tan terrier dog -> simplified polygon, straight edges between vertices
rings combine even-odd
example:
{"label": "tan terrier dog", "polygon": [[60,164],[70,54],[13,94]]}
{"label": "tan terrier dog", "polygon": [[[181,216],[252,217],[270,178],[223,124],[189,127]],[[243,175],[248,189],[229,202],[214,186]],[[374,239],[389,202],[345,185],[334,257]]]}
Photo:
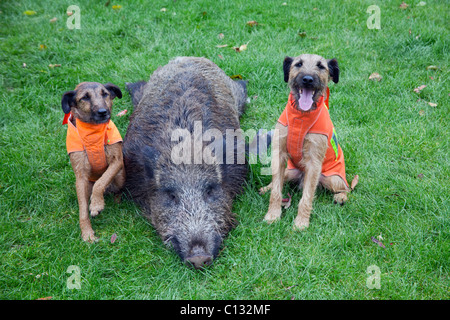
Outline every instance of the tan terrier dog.
{"label": "tan terrier dog", "polygon": [[272,172],[272,183],[265,187],[260,189],[260,193],[264,193],[271,189],[269,208],[264,220],[270,224],[281,217],[282,189],[285,181],[294,181],[303,187],[303,193],[298,208],[298,214],[294,222],[294,228],[301,230],[309,226],[310,215],[315,191],[319,183],[324,187],[334,193],[334,201],[342,205],[347,199],[347,195],[356,185],[358,181],[358,175],[353,180],[350,188],[347,182],[345,172],[344,155],[338,143],[336,134],[328,112],[328,102],[329,94],[328,83],[329,79],[338,84],[339,79],[339,68],[336,59],[327,60],[318,55],[304,54],[294,58],[286,57],[283,64],[284,80],[289,84],[291,91],[287,105],[276,125],[273,141]]}
{"label": "tan terrier dog", "polygon": [[76,177],[76,186],[79,208],[79,219],[83,241],[93,242],[97,240],[91,225],[89,217],[89,210],[92,217],[97,216],[104,208],[104,194],[106,190],[116,194],[116,200],[120,198],[120,191],[125,181],[125,172],[123,163],[122,144],[122,138],[114,123],[110,120],[112,104],[115,97],[122,98],[122,93],[117,86],[109,83],[104,85],[93,82],[82,82],[72,91],[68,91],[63,94],[61,103],[65,116],[63,123],[68,125],[66,144],[72,167]]}

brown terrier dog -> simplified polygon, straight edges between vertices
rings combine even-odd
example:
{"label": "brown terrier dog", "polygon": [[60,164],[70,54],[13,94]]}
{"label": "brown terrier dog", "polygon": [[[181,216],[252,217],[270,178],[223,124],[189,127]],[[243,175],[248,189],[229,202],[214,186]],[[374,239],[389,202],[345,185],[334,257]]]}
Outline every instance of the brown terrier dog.
{"label": "brown terrier dog", "polygon": [[82,82],[72,91],[68,91],[63,94],[61,103],[65,116],[63,124],[68,124],[66,144],[72,167],[76,177],[76,186],[79,208],[79,219],[83,240],[93,242],[97,240],[91,225],[89,217],[89,210],[92,217],[97,216],[104,208],[104,200],[103,196],[108,186],[108,192],[113,192],[120,196],[119,192],[125,181],[125,172],[123,164],[122,145],[122,139],[114,123],[110,120],[112,104],[115,97],[122,98],[122,93],[117,86],[109,83],[104,85],[93,82]]}
{"label": "brown terrier dog", "polygon": [[288,103],[276,126],[273,140],[272,173],[272,183],[265,187],[260,189],[260,193],[264,193],[271,189],[271,194],[269,208],[264,220],[270,224],[281,217],[282,189],[285,181],[294,181],[303,186],[303,193],[298,208],[298,214],[294,222],[294,227],[301,230],[309,226],[309,222],[315,190],[319,183],[334,193],[334,201],[342,205],[347,199],[347,194],[357,185],[358,175],[353,179],[351,187],[348,186],[345,175],[345,168],[343,152],[337,142],[337,138],[328,111],[329,90],[327,85],[330,77],[336,84],[339,80],[339,68],[336,59],[327,60],[317,55],[304,54],[294,58],[286,57],[283,64],[284,80],[289,84],[291,91]]}

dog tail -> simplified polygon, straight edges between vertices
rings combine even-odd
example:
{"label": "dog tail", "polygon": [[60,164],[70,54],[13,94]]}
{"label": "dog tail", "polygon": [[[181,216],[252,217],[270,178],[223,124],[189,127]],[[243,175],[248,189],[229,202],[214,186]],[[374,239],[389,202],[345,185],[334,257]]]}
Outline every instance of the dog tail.
{"label": "dog tail", "polygon": [[140,81],[138,82],[132,83],[128,83],[127,81],[126,85],[127,89],[130,94],[132,98],[133,105],[136,106],[138,105],[143,95],[143,89],[146,83],[146,81]]}
{"label": "dog tail", "polygon": [[357,175],[355,175],[351,183],[351,190],[353,191],[357,184],[358,184],[359,180],[359,176]]}

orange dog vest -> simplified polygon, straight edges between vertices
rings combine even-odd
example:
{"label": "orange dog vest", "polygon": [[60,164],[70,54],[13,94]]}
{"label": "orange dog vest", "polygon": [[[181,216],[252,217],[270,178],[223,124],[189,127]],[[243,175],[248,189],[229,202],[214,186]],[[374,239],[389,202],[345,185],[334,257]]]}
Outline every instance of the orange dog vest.
{"label": "orange dog vest", "polygon": [[304,138],[307,133],[314,133],[326,135],[328,139],[328,146],[322,168],[322,174],[326,176],[337,175],[341,177],[348,186],[346,178],[344,157],[343,152],[337,141],[337,137],[328,110],[329,89],[327,87],[327,96],[325,100],[322,95],[318,100],[316,109],[311,111],[305,112],[298,110],[292,92],[290,93],[288,102],[283,112],[277,121],[283,125],[288,127],[287,148],[290,158],[288,161],[288,169],[299,169],[299,164],[302,158],[302,150]]}
{"label": "orange dog vest", "polygon": [[100,124],[85,123],[75,118],[75,126],[73,123],[73,117],[71,114],[67,120],[64,120],[63,124],[68,124],[66,143],[67,151],[68,154],[79,151],[85,151],[87,154],[89,162],[91,166],[91,174],[89,178],[90,181],[97,181],[106,170],[108,166],[105,151],[105,145],[111,145],[123,141],[120,133],[115,125],[111,120],[106,123]]}

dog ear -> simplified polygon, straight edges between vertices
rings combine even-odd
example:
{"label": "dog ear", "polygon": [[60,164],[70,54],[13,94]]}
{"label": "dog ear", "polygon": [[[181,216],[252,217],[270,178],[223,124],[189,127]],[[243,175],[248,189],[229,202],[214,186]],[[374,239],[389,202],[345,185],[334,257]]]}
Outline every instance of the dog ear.
{"label": "dog ear", "polygon": [[75,106],[75,97],[76,91],[66,91],[62,96],[61,104],[63,112],[66,114],[70,113],[72,107]]}
{"label": "dog ear", "polygon": [[293,58],[286,56],[283,63],[284,79],[285,82],[288,82],[289,78],[289,73],[292,62],[293,62]]}
{"label": "dog ear", "polygon": [[120,100],[122,97],[122,93],[119,87],[111,83],[106,83],[108,84],[104,84],[104,87],[109,91],[112,96],[112,100],[113,99],[116,97],[118,97]]}
{"label": "dog ear", "polygon": [[334,59],[327,60],[330,77],[331,77],[334,83],[338,83],[339,79],[339,67],[336,58],[332,58]]}

